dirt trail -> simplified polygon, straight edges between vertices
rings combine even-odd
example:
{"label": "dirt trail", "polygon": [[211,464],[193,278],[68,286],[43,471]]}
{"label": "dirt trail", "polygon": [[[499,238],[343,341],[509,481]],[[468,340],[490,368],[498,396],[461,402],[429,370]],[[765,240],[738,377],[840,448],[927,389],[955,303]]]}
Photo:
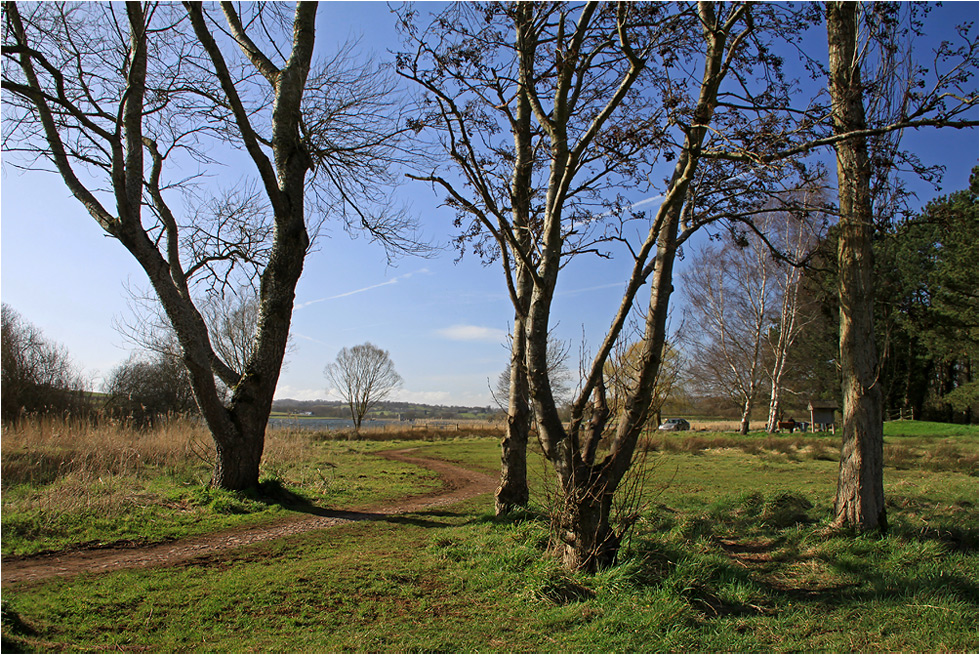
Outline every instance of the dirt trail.
{"label": "dirt trail", "polygon": [[148,546],[113,547],[85,550],[66,551],[33,557],[4,557],[0,571],[3,586],[55,577],[67,577],[85,572],[105,572],[128,568],[171,566],[226,550],[360,520],[382,520],[388,517],[450,504],[493,491],[496,481],[485,474],[474,472],[444,461],[408,455],[414,448],[379,452],[379,456],[422,466],[438,473],[444,485],[439,491],[357,511],[316,510],[317,514],[304,514],[264,526],[241,528]]}

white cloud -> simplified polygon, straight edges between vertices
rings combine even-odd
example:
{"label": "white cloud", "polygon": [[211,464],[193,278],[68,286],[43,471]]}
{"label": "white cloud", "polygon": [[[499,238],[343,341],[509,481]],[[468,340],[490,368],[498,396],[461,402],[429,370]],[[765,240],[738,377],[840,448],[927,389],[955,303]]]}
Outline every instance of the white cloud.
{"label": "white cloud", "polygon": [[452,326],[440,329],[436,331],[438,335],[450,340],[457,341],[476,341],[496,343],[501,343],[506,339],[507,333],[505,330],[494,328],[470,325],[457,324]]}
{"label": "white cloud", "polygon": [[307,400],[317,400],[326,399],[328,396],[327,390],[323,387],[317,388],[302,388],[287,384],[280,383],[277,387],[275,395],[275,399],[280,400],[280,399]]}
{"label": "white cloud", "polygon": [[411,391],[401,390],[394,393],[392,399],[397,401],[433,405],[451,405],[451,393],[444,391]]}
{"label": "white cloud", "polygon": [[400,390],[393,395],[392,400],[430,405],[478,407],[483,407],[493,404],[489,392],[477,393],[473,392],[423,391],[412,391]]}

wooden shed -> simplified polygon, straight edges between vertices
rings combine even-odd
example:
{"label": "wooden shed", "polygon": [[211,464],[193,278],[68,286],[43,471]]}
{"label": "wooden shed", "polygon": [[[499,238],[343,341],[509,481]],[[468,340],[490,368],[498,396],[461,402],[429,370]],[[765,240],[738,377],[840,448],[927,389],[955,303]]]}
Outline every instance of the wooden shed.
{"label": "wooden shed", "polygon": [[835,431],[835,413],[839,406],[836,401],[811,400],[808,405],[808,409],[810,413],[811,432],[822,431],[829,428],[833,434]]}

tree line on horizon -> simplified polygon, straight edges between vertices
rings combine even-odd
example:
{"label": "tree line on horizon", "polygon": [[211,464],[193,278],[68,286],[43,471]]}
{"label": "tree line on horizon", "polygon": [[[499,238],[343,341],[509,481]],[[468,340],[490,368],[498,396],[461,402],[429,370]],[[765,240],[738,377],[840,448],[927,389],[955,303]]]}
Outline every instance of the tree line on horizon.
{"label": "tree line on horizon", "polygon": [[[431,252],[418,235],[418,219],[393,203],[389,192],[404,176],[435,189],[456,216],[456,247],[500,268],[514,309],[498,509],[501,515],[527,505],[527,446],[532,427],[559,485],[554,524],[568,568],[594,570],[612,563],[635,515],[614,513],[616,493],[630,472],[637,446],[669,375],[668,322],[677,256],[693,234],[729,235],[740,256],[756,238],[790,272],[816,260],[782,240],[765,217],[781,212],[787,225],[805,225],[815,214],[833,215],[836,250],[824,260],[836,314],[834,363],[840,379],[843,433],[834,526],[869,531],[888,527],[881,479],[884,400],[921,409],[938,402],[961,412],[974,384],[975,353],[941,328],[970,315],[960,304],[976,291],[956,243],[935,252],[942,229],[904,227],[900,214],[909,202],[898,168],[934,176],[899,140],[908,128],[975,128],[977,45],[966,26],[935,48],[933,63],[916,59],[925,6],[890,3],[516,3],[454,4],[427,18],[409,4],[393,11],[403,40],[392,69],[343,54],[324,59],[315,51],[317,5],[158,3],[24,4],[3,4],[4,151],[20,166],[52,170],[105,232],[121,243],[143,268],[200,414],[212,434],[217,453],[211,485],[236,491],[257,485],[272,398],[288,346],[294,292],[307,254],[328,220],[365,232],[392,256]],[[552,303],[559,278],[571,258],[596,256],[631,261],[619,306],[599,343],[584,354],[565,418],[549,345]],[[231,350],[221,348],[220,319],[207,308],[246,289],[255,294],[254,330]],[[253,183],[227,188],[201,182],[226,145],[254,169]],[[881,258],[930,268],[920,281],[873,270],[875,241],[891,228],[896,236]],[[794,332],[788,321],[775,330],[746,308],[747,326],[771,342]],[[623,195],[634,188],[661,194],[652,211],[639,211]],[[903,299],[902,310],[878,314],[874,292],[888,289]],[[835,157],[837,187],[829,189],[822,153]],[[760,384],[755,373],[742,394],[747,414]],[[790,62],[813,79],[809,90],[787,73]],[[932,213],[935,222],[976,210],[972,207]],[[777,391],[783,363],[767,367]],[[111,193],[87,186],[83,170]],[[882,385],[889,360],[896,384]],[[733,313],[715,303],[703,315]],[[711,338],[697,342],[707,362]],[[804,38],[823,28],[825,43]]]}

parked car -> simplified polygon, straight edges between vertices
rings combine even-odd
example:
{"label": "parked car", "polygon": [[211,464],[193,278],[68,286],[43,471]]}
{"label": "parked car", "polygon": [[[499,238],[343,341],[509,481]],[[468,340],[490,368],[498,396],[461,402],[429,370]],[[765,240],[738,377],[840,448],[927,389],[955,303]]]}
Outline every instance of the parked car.
{"label": "parked car", "polygon": [[685,419],[673,418],[665,420],[659,427],[658,430],[671,431],[683,431],[690,430],[690,424]]}

